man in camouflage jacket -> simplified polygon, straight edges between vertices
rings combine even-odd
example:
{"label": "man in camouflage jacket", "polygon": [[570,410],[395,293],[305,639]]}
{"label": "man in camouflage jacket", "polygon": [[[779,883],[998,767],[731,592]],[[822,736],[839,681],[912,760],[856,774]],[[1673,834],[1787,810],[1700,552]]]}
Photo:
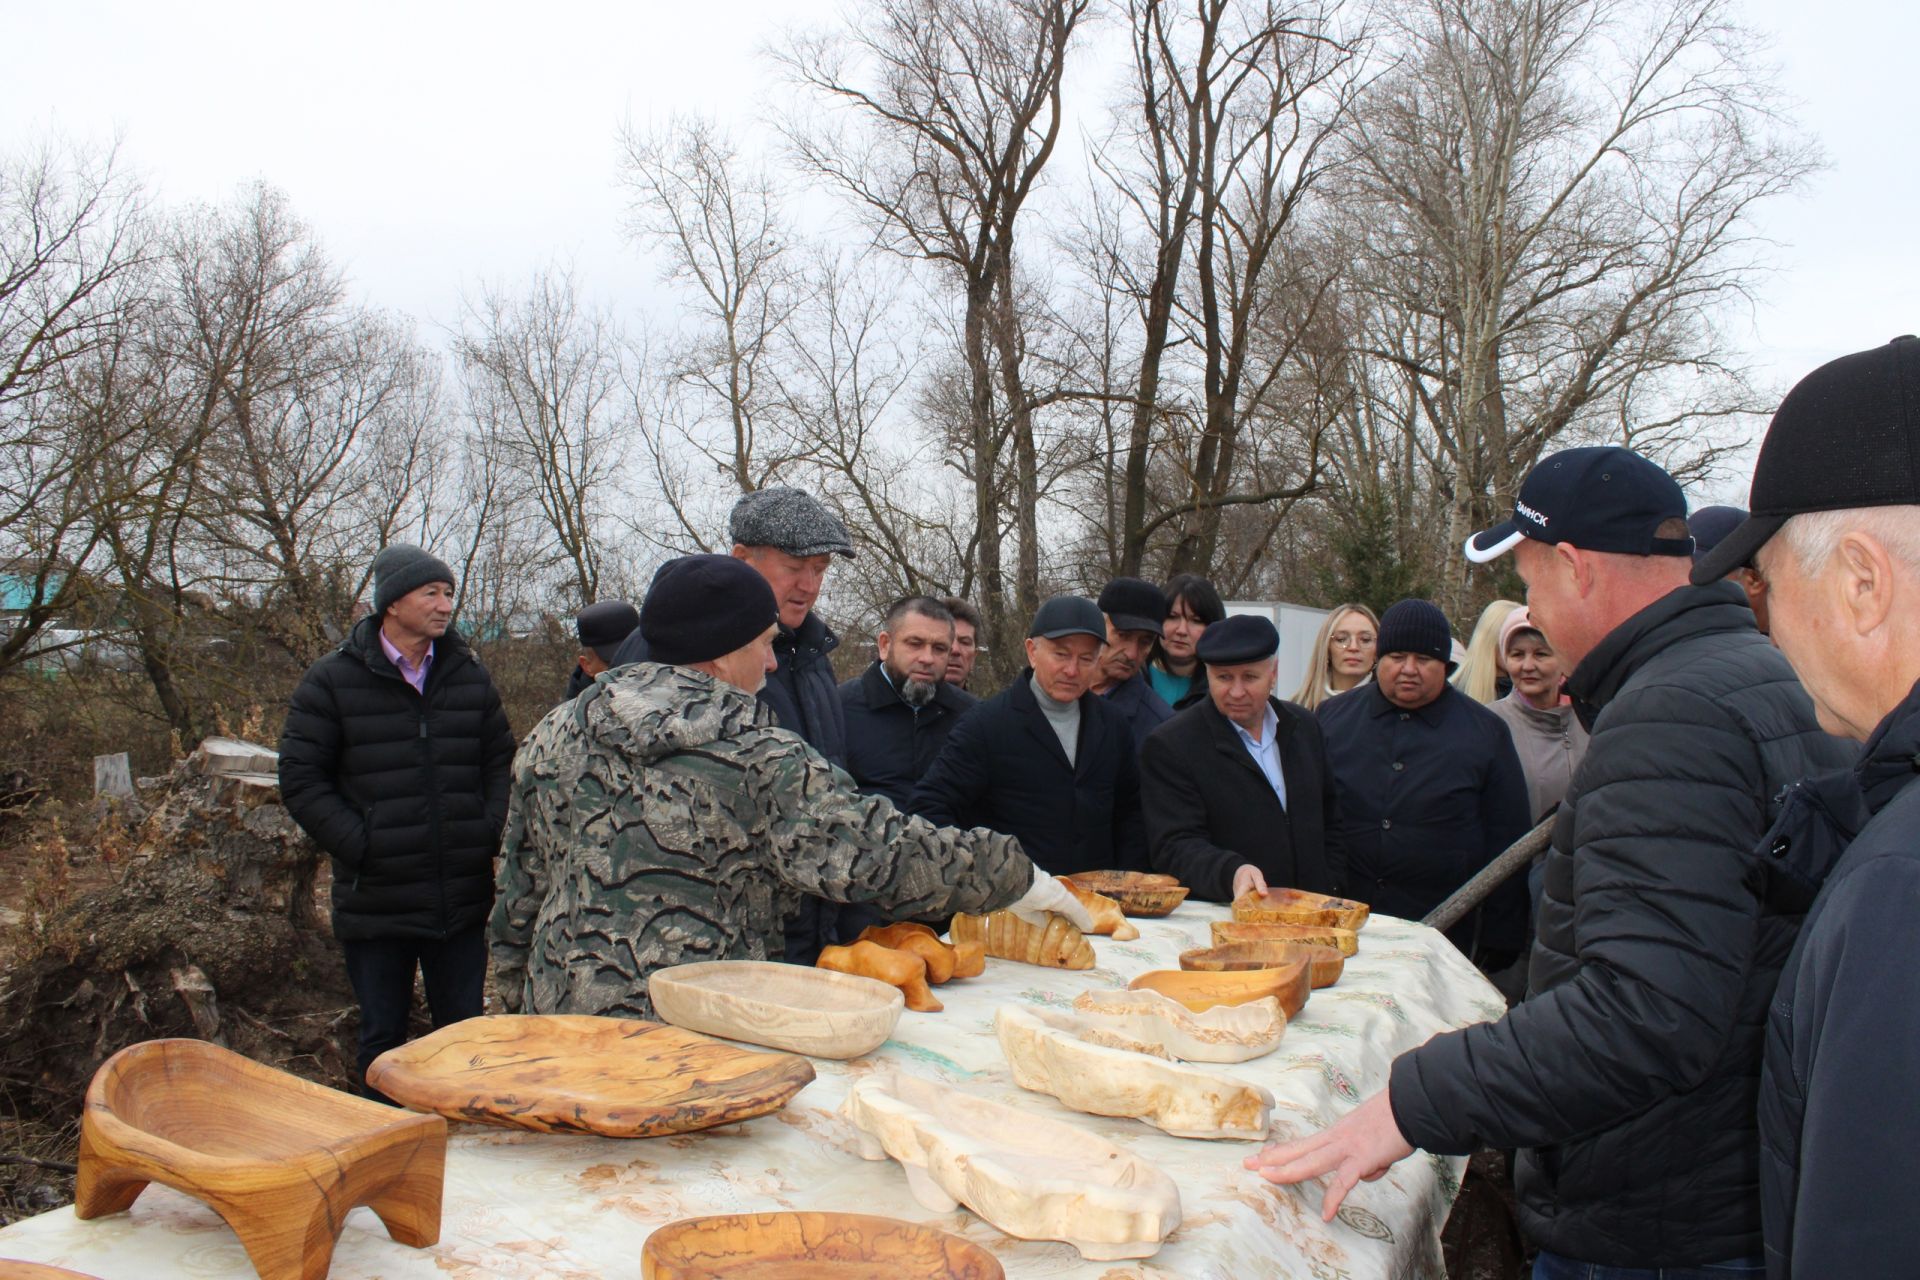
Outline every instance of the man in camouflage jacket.
{"label": "man in camouflage jacket", "polygon": [[1008,908],[1085,916],[1065,890],[1032,866],[1014,838],[986,831],[940,828],[901,813],[886,798],[859,796],[851,779],[789,731],[779,729],[753,688],[771,666],[776,608],[764,579],[736,559],[704,556],[677,561],[657,577],[641,615],[657,660],[621,667],[541,720],[517,753],[492,932],[496,982],[508,1010],[653,1017],[645,982],[652,970],[686,962],[780,957],[783,919],[801,893],[883,907],[897,919]]}

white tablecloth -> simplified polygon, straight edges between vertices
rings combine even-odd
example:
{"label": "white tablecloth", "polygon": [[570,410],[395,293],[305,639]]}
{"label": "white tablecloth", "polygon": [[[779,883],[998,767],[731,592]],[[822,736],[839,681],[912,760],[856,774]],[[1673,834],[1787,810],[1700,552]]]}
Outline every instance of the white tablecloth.
{"label": "white tablecloth", "polygon": [[[441,1241],[429,1250],[412,1250],[391,1241],[369,1209],[352,1212],[333,1259],[334,1280],[580,1280],[638,1276],[640,1247],[650,1231],[671,1220],[708,1213],[786,1209],[857,1211],[932,1223],[987,1246],[1013,1277],[1359,1280],[1442,1275],[1438,1234],[1457,1189],[1464,1161],[1417,1154],[1375,1183],[1358,1186],[1332,1225],[1319,1222],[1320,1185],[1275,1189],[1240,1167],[1254,1143],[1174,1139],[1139,1121],[1083,1115],[1013,1084],[991,1025],[996,1008],[1010,1001],[1065,1008],[1079,991],[1120,985],[1147,969],[1176,968],[1179,950],[1208,944],[1208,921],[1225,916],[1220,907],[1190,904],[1161,920],[1137,920],[1143,937],[1127,944],[1096,938],[1097,968],[1074,973],[990,959],[985,976],[937,988],[943,1014],[905,1013],[893,1038],[868,1059],[815,1062],[819,1077],[777,1114],[697,1134],[631,1141],[551,1136],[455,1124],[450,1144]],[[864,1161],[838,1109],[850,1080],[883,1066],[896,1067],[1085,1127],[1158,1163],[1180,1188],[1184,1221],[1153,1258],[1131,1263],[1087,1263],[1068,1245],[1011,1239],[968,1212],[933,1215],[913,1201],[897,1164]],[[1392,1057],[1432,1035],[1502,1014],[1498,993],[1438,934],[1415,923],[1375,916],[1337,986],[1315,992],[1276,1052],[1244,1064],[1208,1067],[1265,1085],[1276,1096],[1272,1136],[1289,1136],[1325,1125],[1383,1086]],[[156,1185],[126,1214],[82,1223],[66,1208],[0,1230],[0,1256],[56,1264],[108,1280],[251,1277],[254,1273],[236,1239],[208,1208]]]}

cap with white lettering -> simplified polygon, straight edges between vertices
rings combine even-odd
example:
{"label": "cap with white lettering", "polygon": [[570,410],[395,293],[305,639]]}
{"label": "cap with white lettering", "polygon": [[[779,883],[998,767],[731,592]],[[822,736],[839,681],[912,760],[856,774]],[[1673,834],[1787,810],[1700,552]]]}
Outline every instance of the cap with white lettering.
{"label": "cap with white lettering", "polygon": [[1680,486],[1659,465],[1621,446],[1587,446],[1560,451],[1543,458],[1524,478],[1510,519],[1467,539],[1464,553],[1472,563],[1492,562],[1527,538],[1550,544],[1566,543],[1588,551],[1647,556],[1662,555],[1691,556],[1692,537],[1660,537],[1660,525],[1687,516],[1686,500]]}

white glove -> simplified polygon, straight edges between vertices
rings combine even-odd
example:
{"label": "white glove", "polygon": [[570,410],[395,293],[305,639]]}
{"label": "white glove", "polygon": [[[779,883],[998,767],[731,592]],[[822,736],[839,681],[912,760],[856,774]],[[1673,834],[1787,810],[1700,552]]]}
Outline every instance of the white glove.
{"label": "white glove", "polygon": [[1045,927],[1047,913],[1060,914],[1083,931],[1092,932],[1094,922],[1087,908],[1058,879],[1036,867],[1032,884],[1025,895],[1007,909],[1027,923]]}

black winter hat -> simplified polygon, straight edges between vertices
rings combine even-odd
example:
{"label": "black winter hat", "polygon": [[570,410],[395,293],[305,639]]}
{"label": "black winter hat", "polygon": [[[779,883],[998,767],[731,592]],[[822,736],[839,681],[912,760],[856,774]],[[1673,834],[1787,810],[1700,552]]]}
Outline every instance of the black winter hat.
{"label": "black winter hat", "polygon": [[392,544],[382,549],[374,558],[371,566],[374,580],[374,613],[381,616],[398,600],[415,590],[434,582],[444,582],[452,586],[456,580],[448,564],[421,548],[410,544]]}
{"label": "black winter hat", "polygon": [[745,646],[778,622],[778,608],[772,588],[761,574],[743,561],[730,556],[694,555],[670,561],[657,572],[640,609],[640,628],[654,662],[684,665],[713,660]]}
{"label": "black winter hat", "polygon": [[1265,617],[1251,614],[1233,616],[1208,626],[1196,646],[1196,658],[1209,666],[1233,666],[1262,661],[1275,656],[1280,648],[1280,636],[1272,621]]}
{"label": "black winter hat", "polygon": [[576,630],[581,646],[594,650],[603,661],[611,663],[621,643],[639,626],[640,616],[634,606],[623,600],[607,600],[588,605],[576,614]]}
{"label": "black winter hat", "polygon": [[1694,565],[1692,582],[1708,584],[1751,562],[1756,553],[1794,514],[1893,505],[1920,505],[1920,339],[1904,334],[1881,346],[1835,359],[1811,372],[1788,392],[1772,419],[1757,457],[1748,505],[1751,515]]}
{"label": "black winter hat", "polygon": [[1434,658],[1447,664],[1450,672],[1457,665],[1451,660],[1452,636],[1450,625],[1443,612],[1433,602],[1417,599],[1404,599],[1391,606],[1382,617],[1377,635],[1377,653],[1382,656],[1394,653],[1410,653]]}
{"label": "black winter hat", "polygon": [[1158,635],[1162,634],[1163,621],[1169,611],[1165,594],[1153,584],[1138,578],[1120,577],[1109,581],[1099,595],[1097,603],[1101,611],[1110,618],[1116,631],[1143,631]]}

